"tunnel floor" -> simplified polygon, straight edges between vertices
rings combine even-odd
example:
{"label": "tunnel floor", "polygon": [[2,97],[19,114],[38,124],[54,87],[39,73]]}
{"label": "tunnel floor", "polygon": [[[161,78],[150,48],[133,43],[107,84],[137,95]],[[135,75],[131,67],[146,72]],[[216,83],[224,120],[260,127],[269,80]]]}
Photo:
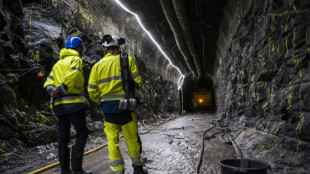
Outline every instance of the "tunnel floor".
{"label": "tunnel floor", "polygon": [[[143,157],[147,158],[146,168],[150,174],[187,174],[196,173],[196,168],[200,155],[203,133],[211,127],[210,122],[216,118],[213,114],[202,114],[197,113],[193,114],[190,114],[176,118],[158,126],[154,125],[150,127],[152,130],[145,134],[140,135],[142,141],[143,153],[142,151]],[[236,156],[233,146],[223,143],[217,137],[209,140],[205,140],[203,159],[199,173],[220,174],[220,167],[218,164],[219,160],[230,158],[235,158]],[[109,164],[107,148],[106,147],[85,156],[83,164],[84,169],[91,171],[95,174],[110,174],[111,172],[108,165]],[[133,173],[130,160],[125,145],[124,140],[122,138],[120,146],[126,166],[125,174]],[[60,172],[59,165],[47,171],[43,172],[45,174],[55,174]],[[140,132],[145,132],[141,128]]]}

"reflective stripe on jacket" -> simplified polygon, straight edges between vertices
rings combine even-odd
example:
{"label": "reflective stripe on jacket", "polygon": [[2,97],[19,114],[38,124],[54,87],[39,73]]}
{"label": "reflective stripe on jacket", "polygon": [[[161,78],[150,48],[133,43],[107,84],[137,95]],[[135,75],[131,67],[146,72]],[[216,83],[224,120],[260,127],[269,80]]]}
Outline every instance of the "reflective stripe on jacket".
{"label": "reflective stripe on jacket", "polygon": [[[120,59],[120,54],[114,55],[108,53],[99,61],[93,66],[90,76],[88,86],[88,92],[90,96],[91,100],[96,102],[101,101],[108,101],[124,99],[125,97],[125,93],[123,89],[122,82],[121,74]],[[136,65],[134,61],[131,56],[128,56],[129,67],[130,69],[133,80],[137,83],[140,88],[142,85],[142,81]]]}
{"label": "reflective stripe on jacket", "polygon": [[67,95],[77,95],[77,96],[55,98],[55,106],[60,104],[79,103],[81,102],[86,103],[82,98],[78,96],[78,95],[82,95],[85,81],[83,74],[83,70],[84,64],[79,54],[76,50],[63,48],[60,52],[60,58],[57,63],[53,66],[52,70],[43,86],[44,88],[50,85],[54,86],[55,87],[61,86],[63,84],[68,88],[64,90],[64,96]]}

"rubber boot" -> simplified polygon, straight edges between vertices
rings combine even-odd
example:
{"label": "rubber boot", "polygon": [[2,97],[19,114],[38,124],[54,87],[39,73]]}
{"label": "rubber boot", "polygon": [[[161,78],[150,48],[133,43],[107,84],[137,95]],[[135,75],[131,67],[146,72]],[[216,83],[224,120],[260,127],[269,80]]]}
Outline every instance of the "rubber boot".
{"label": "rubber boot", "polygon": [[71,174],[92,174],[92,172],[85,172],[82,168],[83,159],[84,147],[77,147],[73,146],[72,148],[71,161],[71,166],[72,170]]}
{"label": "rubber boot", "polygon": [[134,170],[133,174],[148,174],[147,170],[145,169],[143,169],[143,165],[138,165],[140,166],[134,165],[133,166]]}
{"label": "rubber boot", "polygon": [[61,170],[61,174],[70,174],[70,149],[68,148],[60,148],[59,150],[58,148],[59,161]]}

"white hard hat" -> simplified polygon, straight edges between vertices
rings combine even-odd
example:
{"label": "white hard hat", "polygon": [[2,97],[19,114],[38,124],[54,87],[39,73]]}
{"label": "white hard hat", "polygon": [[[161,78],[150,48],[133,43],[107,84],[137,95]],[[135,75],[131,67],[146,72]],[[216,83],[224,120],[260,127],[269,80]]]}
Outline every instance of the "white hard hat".
{"label": "white hard hat", "polygon": [[112,35],[104,35],[103,38],[103,42],[102,46],[105,47],[115,46],[119,46],[125,43],[125,40],[122,38],[117,38],[116,36]]}

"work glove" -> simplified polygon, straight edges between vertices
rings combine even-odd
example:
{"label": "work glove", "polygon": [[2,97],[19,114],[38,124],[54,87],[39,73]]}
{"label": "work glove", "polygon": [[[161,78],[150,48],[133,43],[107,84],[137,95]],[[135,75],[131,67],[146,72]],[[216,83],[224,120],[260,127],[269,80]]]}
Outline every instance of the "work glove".
{"label": "work glove", "polygon": [[59,92],[57,88],[56,88],[52,85],[48,85],[46,88],[47,91],[49,95],[53,98],[57,98],[59,94]]}
{"label": "work glove", "polygon": [[67,86],[66,85],[62,83],[61,85],[57,87],[57,89],[60,97],[61,96],[65,94],[68,94],[67,90]]}
{"label": "work glove", "polygon": [[53,98],[57,98],[59,96],[59,92],[57,88],[53,88],[50,94],[51,97]]}

